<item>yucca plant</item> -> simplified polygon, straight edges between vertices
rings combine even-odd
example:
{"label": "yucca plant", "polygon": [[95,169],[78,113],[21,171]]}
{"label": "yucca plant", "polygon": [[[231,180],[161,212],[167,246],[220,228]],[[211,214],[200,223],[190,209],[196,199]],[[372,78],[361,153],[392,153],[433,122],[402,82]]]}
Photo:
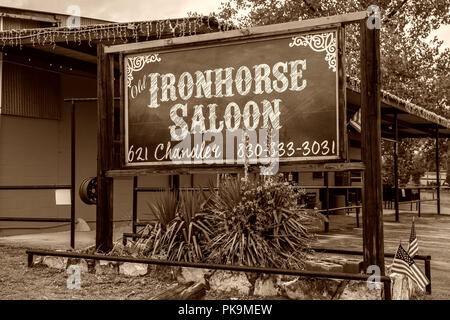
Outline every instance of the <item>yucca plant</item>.
{"label": "yucca plant", "polygon": [[158,223],[164,228],[175,219],[177,213],[178,205],[178,201],[177,196],[174,192],[170,192],[166,191],[158,195],[155,201],[152,203],[147,202],[150,211],[150,215],[157,219]]}
{"label": "yucca plant", "polygon": [[204,247],[206,242],[210,241],[212,236],[211,219],[209,214],[203,210],[204,200],[201,194],[193,192],[181,192],[177,213],[175,217],[167,226],[165,230],[161,228],[155,228],[152,233],[154,240],[148,253],[152,255],[164,258],[170,260],[192,262],[199,262],[204,260]]}
{"label": "yucca plant", "polygon": [[175,193],[166,191],[159,194],[152,203],[147,202],[149,213],[145,214],[144,216],[150,217],[150,221],[156,219],[156,224],[148,225],[145,228],[138,232],[141,237],[136,241],[131,243],[130,247],[127,250],[132,253],[133,256],[148,255],[149,249],[153,247],[156,239],[167,230],[168,225],[172,223],[176,216],[179,202]]}
{"label": "yucca plant", "polygon": [[299,194],[295,192],[295,188],[280,177],[262,178],[247,181],[235,179],[230,179],[222,183],[218,192],[211,192],[207,207],[212,214],[214,221],[214,237],[207,245],[208,261],[215,263],[282,268],[302,268],[313,237],[309,231],[309,226],[318,222],[320,218],[319,214],[304,209],[296,204]]}

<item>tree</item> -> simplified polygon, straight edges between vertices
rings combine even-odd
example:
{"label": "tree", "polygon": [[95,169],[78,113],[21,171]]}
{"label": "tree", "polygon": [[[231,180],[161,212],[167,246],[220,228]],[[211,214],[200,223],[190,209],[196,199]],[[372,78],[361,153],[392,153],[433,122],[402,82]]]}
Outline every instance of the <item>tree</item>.
{"label": "tree", "polygon": [[[220,17],[242,27],[261,25],[308,19],[365,10],[371,5],[376,5],[382,9],[382,21],[380,33],[381,53],[382,89],[443,116],[450,117],[450,48],[442,49],[442,42],[435,39],[430,42],[425,40],[431,33],[443,24],[450,24],[450,2],[446,0],[423,1],[419,0],[373,1],[349,0],[345,1],[325,0],[230,0],[222,3]],[[415,139],[417,140],[400,143],[400,149],[405,148],[405,152],[400,157],[405,163],[399,166],[401,181],[406,181],[411,169],[415,168],[415,175],[430,167],[429,159],[434,149],[434,141],[427,139]],[[346,25],[346,71],[349,76],[359,78],[359,24]],[[382,151],[383,159],[388,167],[392,157],[392,144],[383,144]],[[447,139],[442,139],[440,153],[446,168],[450,169],[446,162],[450,157],[445,156],[448,150]],[[383,169],[385,180],[392,180],[392,170]],[[407,152],[406,147],[417,151],[420,156]]]}

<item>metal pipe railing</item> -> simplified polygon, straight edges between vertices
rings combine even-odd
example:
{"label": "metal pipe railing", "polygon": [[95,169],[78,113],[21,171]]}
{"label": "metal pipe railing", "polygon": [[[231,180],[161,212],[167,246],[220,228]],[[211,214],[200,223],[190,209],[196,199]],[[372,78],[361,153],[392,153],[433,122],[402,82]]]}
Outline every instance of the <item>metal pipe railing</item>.
{"label": "metal pipe railing", "polygon": [[[426,288],[427,293],[431,295],[431,256],[427,255],[415,255],[414,258],[416,260],[420,260],[424,261],[425,269],[425,275],[430,281]],[[353,250],[334,249],[324,248],[310,248],[315,252],[335,254],[349,255],[353,255],[362,256],[364,252]],[[123,233],[123,242],[124,246],[126,246],[128,238],[132,238],[134,242],[136,239],[145,238],[141,234],[135,233]],[[392,253],[384,253],[385,258],[394,258],[396,254]]]}
{"label": "metal pipe railing", "polygon": [[48,190],[67,189],[71,189],[72,185],[29,185],[25,186],[0,186],[0,190],[5,191],[9,191],[22,190],[26,191],[27,190]]}
{"label": "metal pipe railing", "polygon": [[[413,260],[420,260],[424,261],[425,269],[425,273],[426,277],[430,280],[429,286],[428,284],[426,288],[427,293],[431,294],[431,256],[429,255],[415,255]],[[362,256],[363,252],[362,251],[350,250],[336,249],[320,248],[311,248],[312,250],[316,252],[336,254],[351,255],[355,255]],[[392,253],[386,253],[384,254],[385,258],[394,258],[396,254]]]}
{"label": "metal pipe railing", "polygon": [[[126,257],[91,254],[86,254],[71,252],[65,252],[41,250],[27,250],[26,253],[28,256],[28,267],[33,267],[33,255],[46,256],[53,256],[82,259],[111,261],[118,262],[124,262],[146,264],[179,267],[220,270],[257,273],[270,274],[276,274],[296,276],[301,276],[319,278],[329,278],[349,280],[367,281],[372,275],[364,274],[358,274],[334,272],[309,271],[271,268],[255,267],[203,263],[192,263],[173,261],[142,258]],[[385,300],[391,300],[391,278],[387,276],[380,276],[380,281],[384,283],[384,296]]]}
{"label": "metal pipe railing", "polygon": [[45,222],[49,223],[58,222],[65,222],[69,223],[73,220],[70,218],[33,218],[23,217],[25,218],[17,217],[0,217],[0,221],[7,222]]}
{"label": "metal pipe railing", "polygon": [[74,200],[74,185],[26,185],[22,186],[0,186],[0,191],[25,191],[48,190],[71,190],[71,218],[50,218],[46,217],[42,218],[28,217],[0,217],[0,221],[5,222],[19,222],[42,223],[70,223],[70,239],[71,247],[74,248],[75,246],[75,223]]}

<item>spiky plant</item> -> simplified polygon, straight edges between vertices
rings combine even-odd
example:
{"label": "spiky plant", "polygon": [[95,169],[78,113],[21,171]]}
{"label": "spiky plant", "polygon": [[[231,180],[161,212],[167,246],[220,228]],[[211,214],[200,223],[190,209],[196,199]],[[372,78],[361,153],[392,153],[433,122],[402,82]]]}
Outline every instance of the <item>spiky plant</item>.
{"label": "spiky plant", "polygon": [[210,215],[203,210],[203,206],[204,202],[201,194],[193,192],[181,192],[180,197],[179,204],[177,213],[175,217],[167,226],[165,230],[157,227],[152,231],[154,240],[150,249],[149,254],[171,260],[191,262],[199,262],[204,260],[204,246],[210,239],[212,235],[212,230],[210,222]]}
{"label": "spiky plant", "polygon": [[158,196],[153,203],[146,202],[150,211],[150,215],[156,218],[159,224],[164,228],[171,222],[175,219],[178,207],[178,201],[176,193],[166,191],[158,195]]}
{"label": "spiky plant", "polygon": [[208,261],[215,263],[282,268],[302,268],[312,237],[309,231],[309,225],[317,223],[320,216],[297,205],[297,199],[299,195],[290,184],[286,182],[280,177],[266,179],[262,178],[247,181],[235,179],[230,179],[222,183],[218,192],[211,192],[207,207],[212,214],[214,221],[214,238],[207,243]]}

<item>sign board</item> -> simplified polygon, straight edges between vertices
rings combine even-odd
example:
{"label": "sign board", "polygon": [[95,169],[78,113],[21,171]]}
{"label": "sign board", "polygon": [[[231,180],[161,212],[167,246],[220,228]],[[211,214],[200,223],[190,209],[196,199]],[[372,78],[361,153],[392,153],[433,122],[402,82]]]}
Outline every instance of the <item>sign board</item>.
{"label": "sign board", "polygon": [[342,159],[340,146],[344,132],[340,125],[339,84],[338,28],[331,28],[312,32],[288,33],[227,41],[152,48],[140,53],[124,55],[124,92],[125,166],[132,167],[211,164],[238,165],[247,160],[252,164],[276,157],[280,163],[327,161]]}
{"label": "sign board", "polygon": [[67,189],[59,189],[55,190],[55,202],[57,206],[70,206],[71,204],[71,190]]}

